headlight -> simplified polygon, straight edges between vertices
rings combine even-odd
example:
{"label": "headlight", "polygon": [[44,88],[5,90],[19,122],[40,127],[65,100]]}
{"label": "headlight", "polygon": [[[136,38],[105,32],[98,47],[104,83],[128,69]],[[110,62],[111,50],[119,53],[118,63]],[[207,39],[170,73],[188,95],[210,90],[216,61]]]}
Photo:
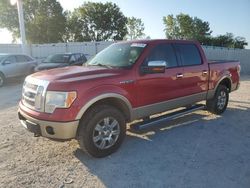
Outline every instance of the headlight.
{"label": "headlight", "polygon": [[48,113],[53,113],[56,108],[69,108],[72,104],[76,98],[77,97],[77,93],[75,91],[69,92],[63,92],[49,91],[46,93],[45,108],[45,112]]}
{"label": "headlight", "polygon": [[37,90],[37,93],[35,97],[35,109],[41,111],[43,107],[44,101],[42,96],[44,89],[44,87],[40,86],[39,86]]}

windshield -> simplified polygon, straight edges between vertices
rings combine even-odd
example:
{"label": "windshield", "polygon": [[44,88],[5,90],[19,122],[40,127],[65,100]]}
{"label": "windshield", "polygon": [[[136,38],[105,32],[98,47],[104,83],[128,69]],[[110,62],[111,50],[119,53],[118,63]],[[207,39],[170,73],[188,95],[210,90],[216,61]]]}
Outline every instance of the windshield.
{"label": "windshield", "polygon": [[105,66],[110,67],[129,67],[134,64],[141,54],[146,45],[147,44],[135,43],[118,43],[110,46],[99,53],[93,58],[86,63],[89,65]]}
{"label": "windshield", "polygon": [[8,57],[5,55],[0,55],[0,63],[4,58]]}
{"label": "windshield", "polygon": [[67,63],[70,56],[71,55],[63,54],[54,54],[56,55],[51,55],[46,58],[43,62],[46,63]]}

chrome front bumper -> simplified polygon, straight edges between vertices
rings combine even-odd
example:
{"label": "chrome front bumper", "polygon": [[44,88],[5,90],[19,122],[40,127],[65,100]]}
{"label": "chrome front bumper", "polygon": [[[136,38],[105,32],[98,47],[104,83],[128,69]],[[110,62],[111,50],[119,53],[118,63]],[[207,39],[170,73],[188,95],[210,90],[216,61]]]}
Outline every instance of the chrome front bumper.
{"label": "chrome front bumper", "polygon": [[18,116],[21,123],[25,128],[36,135],[37,135],[54,139],[66,140],[71,139],[76,137],[77,130],[79,122],[80,121],[62,122],[55,122],[40,120],[34,118],[26,114],[20,110],[18,112]]}

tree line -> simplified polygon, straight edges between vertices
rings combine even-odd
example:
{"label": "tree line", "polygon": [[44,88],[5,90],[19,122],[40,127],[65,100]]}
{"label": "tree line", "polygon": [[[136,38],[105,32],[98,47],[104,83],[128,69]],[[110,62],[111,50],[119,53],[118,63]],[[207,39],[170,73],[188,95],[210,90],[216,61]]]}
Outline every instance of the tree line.
{"label": "tree line", "polygon": [[[73,42],[94,41],[121,40],[129,40],[147,38],[151,38],[146,36],[144,32],[145,28],[143,21],[139,18],[131,17],[126,17],[115,3],[108,2],[104,3],[92,2],[85,2],[80,7],[76,8],[72,11],[64,11],[60,3],[56,0],[23,0],[25,28],[28,43],[41,43]],[[187,14],[182,14],[174,16],[172,15],[164,16],[163,21],[166,38],[171,39],[183,39],[198,40],[201,44],[234,48],[244,48],[247,44],[245,37],[234,37],[233,33],[228,33],[214,37],[211,35],[212,33],[208,22],[202,20],[196,17],[192,17]],[[15,40],[20,37],[18,20],[17,7],[11,5],[9,0],[0,0],[0,28],[6,28],[12,33],[14,41]]]}
{"label": "tree line", "polygon": [[244,47],[249,44],[247,43],[245,38],[243,37],[238,37],[240,36],[234,37],[235,36],[231,33],[227,33],[223,35],[219,35],[215,37],[211,36],[212,32],[209,25],[209,22],[205,21],[202,20],[196,17],[192,17],[187,14],[182,14],[182,13],[176,16],[170,15],[163,17],[163,21],[165,28],[165,34],[168,39],[181,39],[198,40],[202,45],[216,46],[232,48],[244,48]]}

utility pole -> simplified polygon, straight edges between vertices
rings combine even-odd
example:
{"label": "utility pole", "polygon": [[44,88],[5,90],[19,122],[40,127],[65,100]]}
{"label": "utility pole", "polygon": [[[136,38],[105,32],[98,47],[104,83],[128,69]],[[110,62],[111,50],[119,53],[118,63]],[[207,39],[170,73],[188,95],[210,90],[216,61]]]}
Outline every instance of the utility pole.
{"label": "utility pole", "polygon": [[24,53],[28,53],[27,49],[27,45],[25,31],[24,19],[23,12],[23,4],[22,0],[11,0],[11,4],[13,5],[17,3],[18,14],[19,22],[20,34],[21,38],[22,52]]}

